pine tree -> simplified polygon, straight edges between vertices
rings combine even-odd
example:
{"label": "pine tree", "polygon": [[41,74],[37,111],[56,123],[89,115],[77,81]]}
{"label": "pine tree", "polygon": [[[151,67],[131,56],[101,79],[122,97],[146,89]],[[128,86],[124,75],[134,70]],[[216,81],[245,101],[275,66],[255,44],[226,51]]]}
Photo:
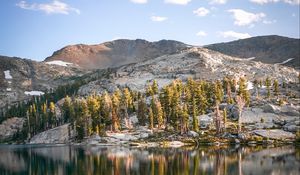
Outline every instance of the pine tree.
{"label": "pine tree", "polygon": [[221,128],[222,130],[221,125],[221,116],[219,108],[219,101],[216,101],[215,114],[215,119],[214,117],[215,123],[215,125],[217,134],[220,134],[221,132]]}
{"label": "pine tree", "polygon": [[186,103],[181,111],[181,134],[186,134],[188,132],[189,126],[189,117],[187,104]]}
{"label": "pine tree", "polygon": [[89,113],[87,103],[85,99],[76,99],[75,102],[75,106],[74,108],[76,116],[76,124],[77,138],[80,140],[82,140],[84,137],[89,135],[88,131],[89,125]]}
{"label": "pine tree", "polygon": [[120,123],[119,112],[120,102],[117,94],[115,92],[112,97],[112,123],[113,131],[119,131],[120,129]]}
{"label": "pine tree", "polygon": [[243,98],[246,103],[246,105],[249,105],[250,103],[250,95],[247,89],[246,88],[246,79],[242,77],[241,76],[239,83],[238,95]]}
{"label": "pine tree", "polygon": [[148,116],[149,120],[149,129],[153,130],[154,126],[154,116],[151,108],[149,108],[149,112]]}
{"label": "pine tree", "polygon": [[137,116],[139,124],[143,126],[145,125],[146,119],[147,107],[145,99],[143,96],[141,96],[138,101],[138,107]]}
{"label": "pine tree", "polygon": [[123,94],[121,100],[122,107],[124,115],[125,120],[127,124],[127,128],[130,128],[131,124],[129,124],[129,117],[128,110],[131,111],[132,111],[132,106],[133,106],[132,102],[132,98],[130,92],[128,88],[124,88],[123,90]]}
{"label": "pine tree", "polygon": [[69,122],[73,116],[75,114],[73,113],[74,111],[72,108],[72,101],[70,97],[68,96],[66,96],[64,100],[64,102],[62,106],[63,116],[64,122]]}
{"label": "pine tree", "polygon": [[278,97],[279,93],[279,88],[278,81],[276,80],[273,81],[274,95]]}
{"label": "pine tree", "polygon": [[226,131],[227,117],[227,112],[226,108],[224,108],[223,112],[223,116],[224,128],[225,133]]}
{"label": "pine tree", "polygon": [[265,81],[265,85],[267,88],[267,98],[270,98],[271,94],[270,89],[271,83],[271,81],[268,76]]}
{"label": "pine tree", "polygon": [[157,81],[155,80],[153,80],[152,87],[153,94],[158,94],[159,91]]}
{"label": "pine tree", "polygon": [[193,130],[197,132],[199,131],[199,122],[197,118],[198,113],[197,109],[196,102],[195,98],[193,98],[192,103],[192,114],[193,120],[192,122],[193,126]]}
{"label": "pine tree", "polygon": [[56,126],[57,126],[56,119],[56,110],[54,102],[50,102],[49,107],[49,120],[48,122],[50,127],[52,128]]}
{"label": "pine tree", "polygon": [[97,100],[95,96],[96,95],[92,95],[87,98],[87,104],[90,116],[91,116],[92,123],[91,128],[88,129],[92,132],[90,133],[95,133],[99,134],[99,131],[100,127],[99,129],[100,119],[99,112],[100,108],[100,104]]}
{"label": "pine tree", "polygon": [[158,116],[156,116],[158,124],[158,127],[159,129],[162,128],[162,127],[164,123],[163,113],[161,103],[158,101],[156,101],[156,110],[157,114],[156,115]]}

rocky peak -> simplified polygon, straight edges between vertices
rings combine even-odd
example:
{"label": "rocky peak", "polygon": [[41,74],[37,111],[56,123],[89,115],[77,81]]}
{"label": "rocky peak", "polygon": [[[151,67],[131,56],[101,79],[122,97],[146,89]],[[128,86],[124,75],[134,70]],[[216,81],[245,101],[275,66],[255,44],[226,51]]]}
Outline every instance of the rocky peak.
{"label": "rocky peak", "polygon": [[132,40],[124,39],[115,40],[96,45],[83,45],[83,44],[67,46],[53,53],[53,55],[49,57],[44,61],[60,60],[73,63],[78,65],[84,68],[91,69],[95,69],[121,66],[127,64],[134,63],[151,59],[164,55],[174,53],[183,49],[187,47],[187,45],[183,43],[177,41],[169,40],[163,40],[155,42],[151,42],[144,40],[140,39]]}

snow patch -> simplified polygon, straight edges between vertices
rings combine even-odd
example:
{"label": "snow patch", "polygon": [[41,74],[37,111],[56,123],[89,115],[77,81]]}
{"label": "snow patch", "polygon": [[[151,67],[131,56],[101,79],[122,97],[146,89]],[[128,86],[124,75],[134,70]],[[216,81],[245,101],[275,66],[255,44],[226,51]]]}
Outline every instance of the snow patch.
{"label": "snow patch", "polygon": [[254,88],[253,85],[253,83],[249,81],[248,80],[246,90],[250,90]]}
{"label": "snow patch", "polygon": [[10,73],[10,70],[6,70],[5,72],[4,70],[5,79],[12,79],[12,77]]}
{"label": "snow patch", "polygon": [[44,92],[40,91],[25,91],[24,93],[27,95],[35,96],[39,96],[44,95]]}
{"label": "snow patch", "polygon": [[[249,81],[246,83],[246,90],[250,90],[254,88],[253,83]],[[239,87],[239,85],[236,85],[237,90]]]}
{"label": "snow patch", "polygon": [[290,58],[280,63],[278,63],[276,64],[282,65],[287,63],[293,60],[295,58]]}
{"label": "snow patch", "polygon": [[244,60],[250,61],[255,59],[257,57],[249,57],[251,58],[247,58]]}
{"label": "snow patch", "polygon": [[73,63],[66,62],[59,60],[54,60],[56,61],[52,61],[46,62],[46,64],[53,65],[57,65],[67,67],[68,65],[72,65]]}

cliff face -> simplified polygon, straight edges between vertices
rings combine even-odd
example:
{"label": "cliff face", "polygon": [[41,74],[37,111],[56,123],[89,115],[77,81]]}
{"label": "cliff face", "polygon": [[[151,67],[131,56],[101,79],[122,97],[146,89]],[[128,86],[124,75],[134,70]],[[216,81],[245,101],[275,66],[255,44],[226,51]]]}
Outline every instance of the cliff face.
{"label": "cliff face", "polygon": [[261,36],[244,39],[239,40],[225,43],[220,43],[204,46],[207,48],[213,50],[232,56],[244,58],[249,58],[253,57],[255,61],[260,61],[264,63],[277,64],[281,64],[300,69],[300,39],[296,39],[279,36],[272,35],[270,36]]}
{"label": "cliff face", "polygon": [[185,44],[177,41],[167,40],[163,40],[156,42],[151,42],[144,40],[139,39],[135,40],[117,40],[96,45],[85,45],[81,44],[77,45],[67,46],[53,53],[53,55],[49,57],[44,61],[60,60],[73,63],[87,69],[98,69],[112,67],[116,67],[127,64],[134,63],[151,59],[164,55],[173,53],[181,50],[187,47]]}

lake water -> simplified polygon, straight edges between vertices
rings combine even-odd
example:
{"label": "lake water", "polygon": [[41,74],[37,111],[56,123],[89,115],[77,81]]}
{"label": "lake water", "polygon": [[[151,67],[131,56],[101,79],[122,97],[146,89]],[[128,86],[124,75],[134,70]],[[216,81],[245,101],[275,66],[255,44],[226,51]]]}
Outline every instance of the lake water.
{"label": "lake water", "polygon": [[117,147],[92,147],[66,146],[62,145],[48,146],[43,145],[29,146],[0,145],[0,175],[10,174],[52,175],[64,175],[68,174],[77,175],[90,175],[94,174],[101,175],[163,175],[161,174],[176,175],[206,175],[210,174],[217,175],[282,175],[300,175],[300,149],[293,146],[275,147],[264,147],[260,146],[250,147],[211,147],[189,148],[139,148]]}

